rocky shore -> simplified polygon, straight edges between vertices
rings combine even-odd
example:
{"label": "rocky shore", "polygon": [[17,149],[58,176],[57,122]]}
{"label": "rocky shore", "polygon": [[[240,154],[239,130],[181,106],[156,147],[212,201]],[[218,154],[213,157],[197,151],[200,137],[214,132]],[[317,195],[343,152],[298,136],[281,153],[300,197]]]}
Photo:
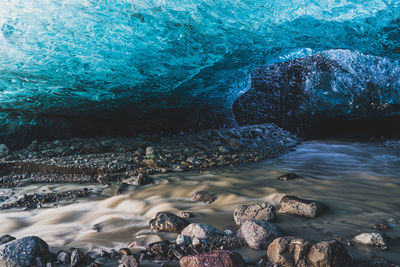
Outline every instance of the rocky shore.
{"label": "rocky shore", "polygon": [[[318,242],[314,242],[293,236],[288,236],[281,232],[273,223],[283,214],[308,218],[323,216],[328,207],[318,201],[303,199],[292,196],[283,197],[278,208],[266,202],[237,206],[231,215],[236,224],[236,231],[227,229],[221,230],[211,225],[191,222],[190,214],[184,212],[179,216],[170,212],[158,212],[154,218],[149,221],[149,231],[177,233],[176,241],[172,242],[165,240],[154,241],[142,248],[142,244],[134,241],[119,250],[83,251],[78,248],[72,248],[68,250],[52,251],[45,241],[35,236],[30,236],[17,239],[9,235],[0,236],[0,266],[15,267],[25,267],[32,266],[41,267],[90,266],[97,267],[104,266],[113,267],[166,266],[197,267],[216,266],[243,267],[247,266],[268,267],[336,267],[369,266],[392,267],[399,266],[388,262],[380,258],[371,259],[362,262],[354,260],[346,247],[351,246],[373,246],[383,250],[387,249],[382,227],[375,227],[373,232],[363,233],[354,237],[354,242],[345,244],[341,239],[335,239]],[[265,254],[255,261],[241,255],[235,249],[246,247],[263,252]],[[391,223],[399,223],[393,219]]]}
{"label": "rocky shore", "polygon": [[[46,241],[36,236],[28,236],[17,239],[11,235],[0,236],[0,266],[15,267],[27,267],[106,266],[110,267],[169,266],[195,267],[216,266],[240,267],[245,266],[270,267],[336,267],[359,266],[393,267],[398,266],[379,257],[372,257],[363,261],[355,260],[349,250],[350,247],[373,247],[379,251],[390,249],[391,240],[384,233],[391,227],[397,227],[398,223],[394,218],[374,224],[368,232],[355,233],[352,240],[337,238],[321,241],[309,240],[286,233],[274,223],[283,217],[292,219],[299,218],[311,221],[328,213],[331,207],[315,199],[306,199],[291,195],[284,195],[277,204],[262,201],[252,204],[244,203],[231,210],[233,227],[224,229],[203,222],[192,213],[182,210],[178,213],[165,210],[157,213],[148,223],[148,233],[166,232],[177,236],[173,241],[160,238],[144,241],[136,237],[120,249],[88,250],[74,247],[61,250],[49,247]],[[124,185],[135,186],[153,184],[152,174],[192,170],[201,172],[211,167],[228,166],[257,161],[276,156],[289,150],[298,143],[297,137],[271,124],[252,126],[245,126],[232,129],[210,130],[187,136],[139,136],[135,138],[110,137],[80,138],[39,143],[35,141],[25,149],[11,151],[4,145],[0,145],[0,187],[20,187],[38,183],[96,183],[107,184],[108,195],[115,195]],[[27,194],[15,201],[9,202],[5,199],[0,199],[0,209],[40,207],[44,204],[90,196],[92,190],[85,188],[81,190],[71,190],[66,192]],[[208,191],[196,191],[191,200],[209,206],[218,199],[218,195]],[[295,172],[275,177],[283,183],[289,183],[301,178]],[[256,251],[263,254],[255,260],[246,257],[243,249]]]}
{"label": "rocky shore", "polygon": [[211,167],[224,166],[232,166],[242,163],[258,161],[281,154],[297,144],[298,140],[295,136],[273,124],[247,126],[228,129],[212,130],[203,131],[193,135],[163,136],[139,136],[135,138],[113,137],[79,138],[40,143],[34,140],[27,148],[10,152],[6,145],[0,145],[0,187],[14,187],[23,186],[34,183],[93,183],[97,182],[105,184],[123,180],[134,183],[143,175],[191,170],[201,171]]}

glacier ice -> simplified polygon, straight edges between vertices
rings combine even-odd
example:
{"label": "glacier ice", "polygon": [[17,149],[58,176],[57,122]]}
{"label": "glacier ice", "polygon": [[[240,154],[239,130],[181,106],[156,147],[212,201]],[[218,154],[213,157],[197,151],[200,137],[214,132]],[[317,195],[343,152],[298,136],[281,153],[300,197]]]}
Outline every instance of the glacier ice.
{"label": "glacier ice", "polygon": [[400,118],[400,62],[381,57],[373,56],[347,50],[327,50],[308,57],[298,58],[265,66],[259,66],[251,74],[251,82],[250,89],[238,98],[233,105],[233,111],[239,124],[251,124],[273,122],[285,128],[295,131],[303,132],[312,129],[322,121],[344,120],[349,121],[360,121],[383,120],[395,117]]}
{"label": "glacier ice", "polygon": [[356,0],[297,1],[281,0],[255,1],[173,0],[2,0],[0,4],[0,139],[10,140],[17,135],[29,139],[46,134],[56,136],[63,134],[93,134],[106,129],[110,133],[123,131],[128,132],[139,127],[167,129],[186,128],[229,122],[231,104],[246,88],[249,70],[258,65],[264,65],[309,55],[325,50],[341,48],[396,60],[400,53],[400,0]]}

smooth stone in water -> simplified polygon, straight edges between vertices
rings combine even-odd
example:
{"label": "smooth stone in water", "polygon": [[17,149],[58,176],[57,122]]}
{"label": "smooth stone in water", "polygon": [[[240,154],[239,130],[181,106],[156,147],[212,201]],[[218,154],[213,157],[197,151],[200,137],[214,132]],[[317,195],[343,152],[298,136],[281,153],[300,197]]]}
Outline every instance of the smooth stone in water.
{"label": "smooth stone in water", "polygon": [[384,237],[379,233],[363,233],[354,237],[354,241],[361,244],[371,246],[375,246],[380,248],[384,250],[388,248],[387,247]]}
{"label": "smooth stone in water", "polygon": [[236,225],[240,225],[246,221],[247,220],[260,220],[275,221],[277,216],[275,207],[271,205],[271,204],[267,202],[262,203],[250,205],[241,205],[236,207],[233,215]]}
{"label": "smooth stone in water", "polygon": [[238,231],[237,236],[244,239],[250,248],[257,249],[266,249],[273,240],[281,235],[280,231],[276,227],[276,226],[265,220],[249,220],[244,222]]}
{"label": "smooth stone in water", "polygon": [[203,239],[221,236],[222,234],[218,229],[212,226],[204,224],[193,223],[185,227],[180,234],[188,236],[192,238],[197,237],[195,238]]}
{"label": "smooth stone in water", "polygon": [[217,199],[217,196],[213,193],[206,191],[198,191],[193,194],[192,199],[194,201],[204,202],[209,204],[213,202]]}
{"label": "smooth stone in water", "polygon": [[277,213],[285,213],[290,214],[297,215],[310,218],[314,218],[324,212],[329,207],[324,204],[320,202],[311,200],[303,199],[293,196],[284,196],[280,202],[280,207]]}
{"label": "smooth stone in water", "polygon": [[4,144],[0,144],[0,157],[4,157],[8,155],[9,153],[9,148]]}
{"label": "smooth stone in water", "polygon": [[190,223],[185,219],[180,217],[170,212],[160,212],[156,214],[156,215],[149,223],[149,227],[153,230],[155,230],[165,232],[173,232],[178,233],[182,231],[182,229],[186,227]]}

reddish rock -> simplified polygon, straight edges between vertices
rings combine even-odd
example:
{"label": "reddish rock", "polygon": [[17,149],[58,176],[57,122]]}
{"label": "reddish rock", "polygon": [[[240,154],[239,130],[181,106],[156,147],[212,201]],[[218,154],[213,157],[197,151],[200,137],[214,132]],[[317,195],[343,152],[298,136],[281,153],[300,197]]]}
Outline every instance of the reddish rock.
{"label": "reddish rock", "polygon": [[247,265],[241,255],[227,250],[215,250],[208,253],[198,254],[199,255],[186,256],[180,259],[179,263],[180,263],[181,267],[240,267],[244,267]]}

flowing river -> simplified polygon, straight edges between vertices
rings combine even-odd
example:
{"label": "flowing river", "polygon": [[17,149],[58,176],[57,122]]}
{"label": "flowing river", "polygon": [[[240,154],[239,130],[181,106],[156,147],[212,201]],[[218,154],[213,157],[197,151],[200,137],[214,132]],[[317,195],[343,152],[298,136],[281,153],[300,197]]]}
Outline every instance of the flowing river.
{"label": "flowing river", "polygon": [[[62,203],[33,210],[8,210],[0,211],[0,234],[9,234],[19,237],[35,234],[45,240],[53,248],[79,247],[86,249],[118,248],[125,247],[133,240],[143,245],[162,239],[176,239],[176,234],[152,232],[148,230],[147,221],[160,211],[171,211],[177,214],[182,210],[194,213],[193,222],[199,222],[213,225],[221,229],[234,229],[233,212],[236,205],[263,200],[277,205],[281,197],[285,194],[321,201],[329,206],[330,210],[315,219],[307,219],[286,215],[279,215],[276,224],[285,234],[300,236],[306,239],[316,241],[339,238],[346,244],[358,233],[377,231],[369,228],[372,224],[383,223],[390,218],[400,219],[400,149],[377,146],[375,143],[343,141],[307,141],[297,146],[295,150],[273,159],[232,168],[219,168],[200,173],[189,172],[181,173],[171,173],[155,176],[155,184],[137,187],[133,186],[128,188],[125,193],[111,197],[99,195],[70,203]],[[400,263],[400,224],[390,224],[391,229],[385,232],[387,239],[389,250],[381,252],[379,249],[352,244],[349,249],[353,256],[360,259],[375,256],[381,256],[396,263]],[[40,184],[14,189],[1,189],[0,195],[12,195],[16,197],[23,194],[37,192],[55,192],[88,187],[93,191],[101,191],[103,187],[96,185],[48,185]],[[200,189],[214,192],[219,196],[212,205],[190,201],[192,194]],[[288,172],[294,172],[302,178],[290,181],[282,181],[275,178]],[[243,254],[253,259],[266,253],[243,248]]]}

